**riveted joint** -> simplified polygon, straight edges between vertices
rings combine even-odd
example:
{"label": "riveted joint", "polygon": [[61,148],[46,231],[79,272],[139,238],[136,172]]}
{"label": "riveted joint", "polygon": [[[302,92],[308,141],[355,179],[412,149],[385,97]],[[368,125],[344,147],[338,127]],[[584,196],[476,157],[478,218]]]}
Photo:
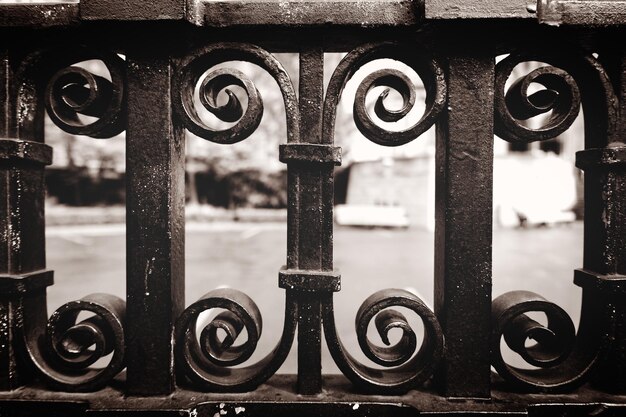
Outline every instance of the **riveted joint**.
{"label": "riveted joint", "polygon": [[4,294],[13,295],[24,294],[45,288],[53,284],[53,270],[40,270],[32,272],[20,274],[4,274],[0,275],[0,293]]}
{"label": "riveted joint", "polygon": [[614,169],[618,167],[623,168],[626,164],[626,146],[621,146],[619,147],[613,147],[589,149],[580,151],[576,153],[576,166],[583,170],[596,169],[600,168],[609,169]]}
{"label": "riveted joint", "polygon": [[341,165],[341,147],[323,144],[289,143],[291,144],[283,144],[279,146],[279,160],[284,163],[296,162],[322,164],[326,164]]}
{"label": "riveted joint", "polygon": [[616,274],[601,274],[585,269],[576,269],[574,275],[574,283],[579,286],[585,289],[594,289],[606,293],[613,294],[626,295],[626,275]]}
{"label": "riveted joint", "polygon": [[316,292],[320,291],[329,292],[336,292],[340,291],[341,284],[340,279],[340,274],[337,270],[331,271],[307,270],[303,270],[289,269],[284,265],[279,272],[279,287],[285,289],[306,292]]}
{"label": "riveted joint", "polygon": [[5,161],[24,161],[34,163],[40,165],[50,165],[52,162],[52,148],[44,143],[7,138],[0,138],[0,160]]}

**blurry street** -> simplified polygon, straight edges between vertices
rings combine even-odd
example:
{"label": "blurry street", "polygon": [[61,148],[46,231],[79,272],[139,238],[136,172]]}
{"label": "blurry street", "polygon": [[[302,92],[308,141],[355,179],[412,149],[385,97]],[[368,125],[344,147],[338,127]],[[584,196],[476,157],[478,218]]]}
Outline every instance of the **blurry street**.
{"label": "blurry street", "polygon": [[[277,286],[279,268],[286,262],[286,227],[283,223],[193,222],[187,225],[186,244],[186,306],[216,286],[228,286],[245,292],[258,304],[263,317],[263,333],[252,361],[258,360],[274,347],[282,331],[284,291]],[[406,288],[416,293],[431,306],[433,298],[433,233],[417,229],[364,229],[335,227],[334,255],[336,267],[342,272],[342,290],[335,295],[335,311],[339,334],[351,353],[362,360],[354,331],[354,320],[358,307],[373,292],[386,288]],[[549,228],[499,229],[494,230],[494,276],[493,297],[507,291],[521,289],[535,291],[564,308],[577,324],[580,311],[580,289],[572,284],[573,269],[582,266],[582,223],[572,223]],[[47,229],[47,266],[55,271],[55,285],[49,288],[49,313],[64,303],[94,292],[105,292],[125,297],[125,225],[100,225],[96,226],[52,226]],[[338,373],[328,353],[324,350],[324,373]],[[296,368],[294,350],[280,372],[293,373]]]}

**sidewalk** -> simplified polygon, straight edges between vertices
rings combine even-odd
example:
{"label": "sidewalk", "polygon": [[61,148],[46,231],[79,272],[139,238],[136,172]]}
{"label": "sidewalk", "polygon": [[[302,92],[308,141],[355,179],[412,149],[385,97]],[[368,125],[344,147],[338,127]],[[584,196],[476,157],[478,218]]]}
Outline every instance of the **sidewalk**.
{"label": "sidewalk", "polygon": [[[56,205],[46,205],[46,226],[117,224],[124,224],[126,220],[126,208],[122,206],[96,207],[75,207]],[[188,222],[227,222],[238,221],[251,223],[258,222],[285,222],[287,218],[287,209],[264,209],[242,208],[231,210],[204,205],[193,205],[185,207],[185,217]]]}

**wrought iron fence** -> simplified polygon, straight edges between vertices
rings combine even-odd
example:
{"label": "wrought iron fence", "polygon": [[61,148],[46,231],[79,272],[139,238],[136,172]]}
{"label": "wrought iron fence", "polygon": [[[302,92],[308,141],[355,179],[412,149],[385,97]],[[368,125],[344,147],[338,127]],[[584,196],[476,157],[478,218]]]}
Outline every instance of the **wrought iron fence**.
{"label": "wrought iron fence", "polygon": [[[0,5],[0,99],[3,111],[0,146],[2,173],[0,276],[0,413],[4,415],[65,415],[142,413],[152,415],[420,415],[619,415],[624,412],[626,381],[626,236],[625,211],[626,107],[625,2],[617,1],[478,2],[466,0],[306,2],[179,1],[92,0],[75,3]],[[359,84],[354,102],[354,122],[369,140],[384,146],[398,146],[416,139],[434,124],[437,129],[434,312],[412,293],[391,288],[371,295],[359,308],[355,322],[358,343],[371,364],[361,363],[346,350],[335,325],[333,294],[340,290],[340,275],[333,265],[333,168],[341,162],[341,149],[334,145],[336,111],[346,83],[366,63],[385,58],[401,61],[418,73],[426,91],[425,110],[419,122],[401,131],[387,130],[368,113],[365,98],[374,87],[386,87],[373,108],[377,118],[387,123],[403,119],[415,105],[415,88],[405,73],[396,69],[375,70]],[[271,74],[281,91],[286,115],[286,144],[280,146],[280,160],[288,165],[288,243],[286,265],[279,270],[276,292],[285,296],[284,326],[273,351],[255,364],[248,364],[262,330],[261,314],[251,297],[235,289],[207,289],[207,294],[184,309],[184,130],[224,146],[244,140],[259,126],[264,104],[253,81],[237,70],[214,66],[233,61],[249,61]],[[577,330],[563,309],[534,293],[519,290],[491,299],[492,178],[494,133],[514,144],[551,139],[568,129],[582,107],[585,121],[585,148],[577,153],[577,166],[585,171],[584,260],[573,281],[583,289],[581,321]],[[97,293],[63,305],[48,318],[45,288],[53,283],[53,272],[45,268],[43,168],[52,160],[43,129],[44,113],[66,132],[104,139],[126,131],[127,169],[127,300]],[[300,64],[298,91],[273,52],[298,52]],[[274,375],[297,339],[298,371],[296,376]],[[385,343],[391,330],[401,328],[402,336],[395,345],[380,347],[366,337],[371,320]],[[505,84],[516,65],[530,60],[546,64],[515,81],[505,92]],[[322,375],[320,353],[324,340],[343,376]],[[324,53],[347,52],[324,89]],[[506,363],[501,354],[501,339],[531,365],[523,369]],[[421,318],[425,332],[421,343],[405,317],[395,306],[410,310]],[[199,105],[221,120],[235,123],[224,131],[213,128],[199,116]],[[104,62],[110,77],[98,76],[74,64],[93,59]],[[402,108],[390,110],[384,102],[390,88],[401,94]],[[197,329],[199,315],[213,308],[223,309],[205,328]],[[523,120],[548,112],[544,126],[529,129]],[[531,320],[528,312],[544,312],[547,325]],[[230,89],[235,85],[246,91],[247,106]],[[104,356],[110,357],[104,368],[93,365]],[[528,91],[532,83],[545,87],[537,93]],[[226,104],[218,104],[219,93],[229,96]],[[77,320],[82,311],[93,313],[88,319]]]}

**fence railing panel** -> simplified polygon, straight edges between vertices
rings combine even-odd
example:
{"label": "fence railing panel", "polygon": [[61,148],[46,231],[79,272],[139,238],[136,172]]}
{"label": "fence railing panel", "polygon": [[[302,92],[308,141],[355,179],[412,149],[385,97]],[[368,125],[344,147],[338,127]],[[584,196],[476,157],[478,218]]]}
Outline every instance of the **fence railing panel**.
{"label": "fence railing panel", "polygon": [[[49,5],[0,8],[0,99],[2,114],[0,129],[0,327],[0,411],[40,414],[42,402],[74,415],[138,412],[161,415],[261,415],[274,406],[277,414],[308,413],[415,415],[419,412],[518,415],[578,412],[594,415],[623,411],[625,380],[624,290],[626,234],[624,216],[626,137],[624,48],[607,47],[604,41],[625,35],[620,22],[607,27],[540,27],[511,1],[490,19],[454,21],[441,1],[425,5],[439,10],[435,20],[421,15],[424,5],[382,1],[380,18],[370,1],[352,15],[332,3],[252,3],[226,6],[221,16],[216,2],[162,2],[163,12],[131,1],[108,17],[102,6],[108,3],[75,3],[64,10]],[[334,293],[340,290],[341,276],[333,264],[333,170],[341,161],[341,148],[335,145],[336,111],[346,85],[363,66],[384,59],[404,62],[422,79],[426,98],[422,117],[400,129],[388,129],[373,118],[392,123],[404,119],[416,105],[415,86],[405,71],[381,66],[357,84],[353,107],[355,125],[366,138],[385,147],[410,143],[436,124],[435,312],[409,290],[380,290],[363,301],[355,319],[356,338],[367,362],[355,359],[335,324]],[[184,130],[225,146],[247,139],[261,123],[264,102],[253,81],[230,64],[236,61],[250,62],[270,74],[281,91],[287,121],[279,159],[288,166],[288,240],[285,267],[276,266],[278,278],[264,277],[285,300],[283,332],[263,330],[276,338],[276,348],[256,363],[249,363],[262,331],[262,317],[252,297],[236,289],[206,287],[206,295],[184,304]],[[585,171],[585,237],[583,266],[574,273],[574,282],[583,288],[582,311],[578,332],[564,310],[535,293],[516,291],[491,299],[492,269],[491,253],[494,133],[513,144],[555,138],[569,128],[582,107],[585,114],[585,148],[577,154],[577,166]],[[51,150],[44,142],[44,112],[65,132],[105,139],[126,130],[127,170],[127,300],[100,293],[69,302],[48,316],[45,289],[53,280],[45,265],[44,204],[44,166],[50,163]],[[298,93],[292,79],[273,52],[299,53]],[[369,110],[368,97],[378,87],[395,90],[403,103],[398,110],[386,107],[384,90]],[[297,339],[298,371],[296,376],[275,375]],[[323,375],[320,351],[324,340],[343,377]],[[324,53],[347,52],[334,71],[324,92]],[[507,364],[500,350],[504,342],[532,366],[520,368]],[[509,80],[515,66],[528,62],[545,63],[517,80]],[[106,66],[108,77],[93,74],[76,63],[96,59]],[[199,114],[203,110],[232,125],[221,130],[211,126]],[[42,12],[60,12],[50,23],[61,28],[39,28]],[[423,341],[404,315],[417,314],[423,323]],[[543,127],[531,128],[524,120],[549,112]],[[210,309],[222,309],[199,329],[198,318]],[[371,322],[386,346],[370,341]],[[235,86],[247,95],[244,106],[229,88]],[[546,314],[544,325],[530,319],[530,311]],[[394,328],[402,333],[396,344],[385,343]],[[506,6],[516,7],[515,20],[507,24]],[[284,24],[271,22],[273,16],[291,16]],[[104,369],[92,366],[110,353]],[[544,86],[538,93],[528,87],[532,84]],[[122,36],[117,29],[138,31]],[[20,34],[19,42],[4,34]],[[84,310],[93,316],[78,320]]]}

